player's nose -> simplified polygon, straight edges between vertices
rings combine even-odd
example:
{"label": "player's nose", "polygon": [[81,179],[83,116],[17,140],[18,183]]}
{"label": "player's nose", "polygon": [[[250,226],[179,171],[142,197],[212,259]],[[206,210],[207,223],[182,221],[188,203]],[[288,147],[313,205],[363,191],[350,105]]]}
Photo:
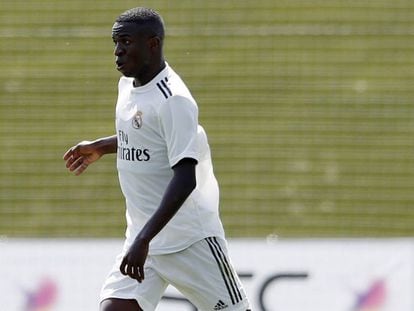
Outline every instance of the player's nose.
{"label": "player's nose", "polygon": [[125,49],[118,43],[116,43],[114,49],[114,55],[116,56],[120,56],[124,54],[125,53]]}

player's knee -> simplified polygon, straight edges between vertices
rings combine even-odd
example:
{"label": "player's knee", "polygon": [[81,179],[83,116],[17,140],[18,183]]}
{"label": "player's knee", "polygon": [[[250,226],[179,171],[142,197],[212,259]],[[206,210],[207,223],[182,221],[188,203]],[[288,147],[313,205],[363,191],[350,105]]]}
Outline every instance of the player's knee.
{"label": "player's knee", "polygon": [[103,301],[100,306],[100,311],[143,311],[143,310],[138,304],[135,300],[118,299],[114,299],[110,298]]}

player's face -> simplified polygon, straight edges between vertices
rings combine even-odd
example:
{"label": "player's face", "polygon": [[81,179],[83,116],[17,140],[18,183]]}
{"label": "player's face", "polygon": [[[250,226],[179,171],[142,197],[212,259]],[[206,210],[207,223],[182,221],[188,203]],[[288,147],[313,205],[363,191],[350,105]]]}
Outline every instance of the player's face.
{"label": "player's face", "polygon": [[138,78],[145,75],[151,62],[151,50],[149,44],[149,37],[142,32],[142,28],[134,23],[124,22],[120,23],[115,23],[112,29],[112,37],[115,45],[114,52],[117,70],[121,72],[124,76]]}

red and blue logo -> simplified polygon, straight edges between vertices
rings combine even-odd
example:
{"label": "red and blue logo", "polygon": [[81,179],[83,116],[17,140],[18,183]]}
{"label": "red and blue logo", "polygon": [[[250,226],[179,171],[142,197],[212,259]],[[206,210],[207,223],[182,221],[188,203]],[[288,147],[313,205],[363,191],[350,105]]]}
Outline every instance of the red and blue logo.
{"label": "red and blue logo", "polygon": [[33,291],[26,293],[26,304],[25,311],[51,311],[56,301],[58,291],[56,283],[52,280],[48,278],[45,278],[40,281],[38,285]]}
{"label": "red and blue logo", "polygon": [[385,281],[380,279],[381,280],[377,280],[370,284],[366,291],[359,294],[356,302],[354,307],[351,311],[381,311],[386,303],[387,295],[387,290]]}

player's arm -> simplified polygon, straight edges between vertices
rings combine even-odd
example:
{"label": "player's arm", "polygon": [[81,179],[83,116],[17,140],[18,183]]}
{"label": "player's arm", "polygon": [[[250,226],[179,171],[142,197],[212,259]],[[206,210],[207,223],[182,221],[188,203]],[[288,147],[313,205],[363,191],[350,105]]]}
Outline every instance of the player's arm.
{"label": "player's arm", "polygon": [[132,245],[123,259],[120,269],[122,273],[131,277],[141,282],[144,278],[144,265],[147,255],[150,242],[167,224],[177,212],[196,186],[196,167],[199,154],[198,137],[198,109],[195,103],[187,97],[179,96],[172,96],[160,107],[159,116],[161,128],[160,133],[163,137],[166,143],[169,162],[173,171],[173,176],[164,192],[159,207],[138,234]]}
{"label": "player's arm", "polygon": [[196,170],[197,160],[189,158],[184,158],[173,167],[173,177],[167,187],[159,207],[140,232],[136,238],[149,242],[158,234],[177,212],[184,202],[196,187]]}
{"label": "player's arm", "polygon": [[76,176],[84,172],[89,165],[96,161],[101,157],[106,154],[117,153],[117,135],[107,137],[101,138],[94,141],[83,141],[76,145],[72,147],[64,154],[63,158],[66,162],[66,166],[71,172],[75,172]]}
{"label": "player's arm", "polygon": [[195,170],[197,163],[196,159],[184,158],[173,167],[173,176],[164,194],[159,207],[142,229],[124,258],[120,267],[121,272],[125,275],[128,275],[140,282],[144,279],[144,265],[148,252],[149,242],[161,231],[177,212],[196,186],[196,174]]}

